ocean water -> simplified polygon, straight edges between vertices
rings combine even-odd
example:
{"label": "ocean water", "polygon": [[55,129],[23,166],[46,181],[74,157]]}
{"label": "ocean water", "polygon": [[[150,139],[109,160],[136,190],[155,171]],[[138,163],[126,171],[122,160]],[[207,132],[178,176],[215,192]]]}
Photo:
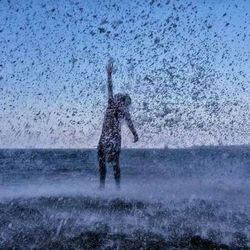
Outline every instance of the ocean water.
{"label": "ocean water", "polygon": [[246,146],[236,147],[224,147],[205,147],[185,149],[126,149],[122,151],[121,160],[121,169],[122,173],[121,190],[116,190],[111,166],[107,167],[107,182],[105,190],[98,190],[98,167],[95,150],[0,150],[0,249],[14,248],[19,249],[250,249],[250,148]]}

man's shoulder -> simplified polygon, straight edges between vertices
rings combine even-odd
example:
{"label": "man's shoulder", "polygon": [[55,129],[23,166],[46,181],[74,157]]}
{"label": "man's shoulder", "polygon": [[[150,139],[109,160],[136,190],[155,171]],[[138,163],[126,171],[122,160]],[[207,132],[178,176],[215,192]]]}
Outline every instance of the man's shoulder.
{"label": "man's shoulder", "polygon": [[109,98],[108,103],[108,107],[112,107],[112,109],[115,105],[115,102],[113,98]]}

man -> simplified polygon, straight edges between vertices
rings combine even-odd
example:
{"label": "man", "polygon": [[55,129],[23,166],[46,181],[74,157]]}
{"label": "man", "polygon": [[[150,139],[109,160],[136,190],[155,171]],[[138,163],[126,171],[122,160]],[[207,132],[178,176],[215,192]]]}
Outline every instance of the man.
{"label": "man", "polygon": [[108,100],[108,104],[104,118],[103,126],[101,135],[98,146],[99,174],[100,172],[100,188],[104,188],[105,184],[106,172],[106,162],[113,164],[114,175],[117,187],[120,188],[120,168],[119,161],[121,146],[121,121],[124,119],[126,122],[134,137],[134,142],[138,142],[138,135],[135,129],[129,112],[129,108],[131,104],[131,97],[127,94],[117,94],[113,96],[112,76],[113,70],[113,62],[110,60],[107,66],[107,70]]}

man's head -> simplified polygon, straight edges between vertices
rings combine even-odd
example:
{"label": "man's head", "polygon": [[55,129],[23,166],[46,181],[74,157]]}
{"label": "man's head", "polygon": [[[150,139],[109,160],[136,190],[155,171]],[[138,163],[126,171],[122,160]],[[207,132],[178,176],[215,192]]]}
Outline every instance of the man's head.
{"label": "man's head", "polygon": [[123,94],[119,93],[114,96],[115,101],[119,106],[128,107],[131,105],[131,99],[129,95],[127,94]]}

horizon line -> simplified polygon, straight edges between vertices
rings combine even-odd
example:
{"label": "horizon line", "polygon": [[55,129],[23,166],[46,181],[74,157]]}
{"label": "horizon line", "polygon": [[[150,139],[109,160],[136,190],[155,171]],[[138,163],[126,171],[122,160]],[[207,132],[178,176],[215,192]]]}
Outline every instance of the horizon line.
{"label": "horizon line", "polygon": [[[140,147],[124,147],[120,149],[123,150],[138,150],[136,149],[150,150],[157,149],[157,150],[161,149],[163,150],[182,149],[187,149],[207,147],[250,147],[250,144],[235,144],[225,145],[221,145],[215,144],[217,145],[196,145],[184,147]],[[60,147],[16,147],[0,147],[0,150],[95,150],[98,148],[96,147],[78,147],[74,148],[68,147],[70,148]]]}

